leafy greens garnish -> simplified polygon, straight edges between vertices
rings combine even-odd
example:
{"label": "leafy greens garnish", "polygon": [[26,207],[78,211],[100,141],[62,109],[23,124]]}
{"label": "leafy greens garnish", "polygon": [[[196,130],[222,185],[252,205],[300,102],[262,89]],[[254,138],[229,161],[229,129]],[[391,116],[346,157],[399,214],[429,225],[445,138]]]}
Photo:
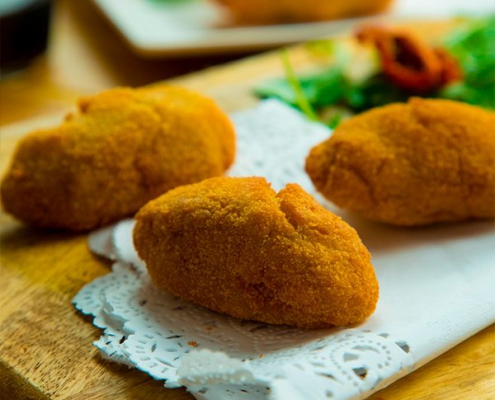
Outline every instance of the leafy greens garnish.
{"label": "leafy greens garnish", "polygon": [[303,91],[301,84],[296,76],[292,66],[290,62],[288,54],[286,50],[281,51],[281,57],[285,72],[287,81],[291,88],[291,92],[294,96],[293,100],[295,105],[299,107],[310,120],[318,120],[318,117],[314,111],[312,106],[307,97]]}
{"label": "leafy greens garnish", "polygon": [[468,103],[491,109],[495,109],[495,16],[482,20],[467,20],[458,28],[444,38],[444,46],[457,60],[461,66],[464,72],[464,79],[460,82],[446,87],[439,92],[439,96],[455,100],[464,101]]}
{"label": "leafy greens garnish", "polygon": [[[286,77],[265,82],[255,88],[255,93],[262,98],[275,97],[301,110],[311,119],[315,119],[315,111],[320,114],[329,107],[345,108],[352,113],[357,113],[393,102],[406,102],[411,95],[416,95],[391,83],[379,68],[368,68],[368,72],[358,78],[351,73],[355,63],[342,45],[338,46],[335,42],[329,40],[312,42],[308,44],[312,51],[333,55],[334,64],[318,71],[298,76],[294,72],[286,53],[281,53]],[[462,81],[452,83],[421,95],[425,97],[439,97],[461,101],[495,110],[495,16],[480,20],[466,20],[443,39],[443,47],[455,58],[462,69],[464,76]],[[333,128],[342,120],[343,113],[334,113],[329,120],[321,119]],[[372,67],[377,60],[370,60]]]}

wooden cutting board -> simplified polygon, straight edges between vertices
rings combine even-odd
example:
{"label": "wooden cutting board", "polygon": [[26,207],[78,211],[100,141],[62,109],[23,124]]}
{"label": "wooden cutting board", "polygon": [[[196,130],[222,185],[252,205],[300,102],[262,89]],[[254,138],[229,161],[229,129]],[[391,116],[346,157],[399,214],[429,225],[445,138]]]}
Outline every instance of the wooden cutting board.
{"label": "wooden cutting board", "polygon": [[[167,390],[144,373],[111,363],[102,361],[92,342],[100,336],[100,330],[94,327],[89,319],[77,313],[71,303],[71,299],[86,283],[109,272],[109,263],[90,254],[87,248],[86,235],[44,231],[26,227],[1,211],[0,219],[0,399],[133,399],[176,400],[193,398],[182,389]],[[375,400],[420,399],[495,399],[495,325],[476,335],[425,366],[371,397]],[[277,53],[269,53],[174,80],[173,82],[198,90],[216,99],[222,108],[230,112],[254,105],[257,100],[251,93],[252,86],[270,77],[282,75],[282,70]],[[62,115],[49,115],[40,118],[2,127],[0,137],[0,175],[4,173],[16,144],[22,135],[35,128],[58,124]],[[314,60],[304,47],[296,47],[290,51],[291,60],[298,71],[314,64]],[[445,31],[447,24],[409,24],[418,32],[434,37]]]}

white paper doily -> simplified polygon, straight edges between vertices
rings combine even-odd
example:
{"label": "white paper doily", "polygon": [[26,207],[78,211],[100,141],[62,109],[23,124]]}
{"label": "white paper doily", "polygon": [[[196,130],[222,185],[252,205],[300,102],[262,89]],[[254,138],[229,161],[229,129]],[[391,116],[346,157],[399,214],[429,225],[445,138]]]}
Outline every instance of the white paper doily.
{"label": "white paper doily", "polygon": [[[104,357],[139,369],[164,382],[166,387],[185,386],[196,398],[205,400],[244,399],[298,400],[309,399],[362,399],[420,366],[495,321],[495,267],[495,231],[492,223],[484,222],[447,225],[416,229],[401,229],[367,222],[332,208],[354,226],[372,254],[381,289],[380,300],[375,314],[365,323],[355,327],[320,330],[302,330],[239,320],[215,313],[177,298],[152,286],[143,264],[132,246],[132,219],[90,234],[90,248],[96,253],[116,261],[111,273],[86,285],[74,299],[75,306],[84,313],[94,316],[94,324],[104,330],[102,337],[95,343]],[[314,195],[315,191],[303,168],[305,157],[311,147],[325,139],[330,133],[325,127],[307,121],[297,112],[275,101],[262,102],[257,108],[232,115],[237,131],[238,157],[229,174],[241,176],[260,175],[266,177],[277,191],[289,182],[296,182]]]}

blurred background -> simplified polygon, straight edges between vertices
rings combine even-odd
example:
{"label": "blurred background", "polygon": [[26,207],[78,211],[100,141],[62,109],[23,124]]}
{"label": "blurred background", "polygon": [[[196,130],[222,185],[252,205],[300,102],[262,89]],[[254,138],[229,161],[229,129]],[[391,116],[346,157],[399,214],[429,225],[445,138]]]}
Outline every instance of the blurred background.
{"label": "blurred background", "polygon": [[[294,42],[322,35],[338,35],[349,31],[355,23],[351,9],[341,13],[343,19],[335,21],[306,21],[302,24],[287,26],[301,11],[296,9],[286,13],[276,26],[262,26],[275,21],[262,15],[253,15],[244,22],[239,16],[246,16],[242,3],[247,3],[253,8],[253,1],[231,0],[204,1],[196,0],[0,0],[0,59],[1,67],[0,92],[0,126],[27,118],[65,109],[83,94],[93,93],[113,86],[138,86],[179,76],[246,57]],[[495,2],[483,0],[462,1],[458,0],[429,1],[421,0],[376,0],[381,5],[367,11],[395,21],[410,19],[442,20],[461,14],[480,14],[495,13]],[[280,2],[260,2],[269,8],[262,10],[268,15],[272,3],[292,3],[287,0]],[[374,3],[360,1],[356,4],[369,4]]]}

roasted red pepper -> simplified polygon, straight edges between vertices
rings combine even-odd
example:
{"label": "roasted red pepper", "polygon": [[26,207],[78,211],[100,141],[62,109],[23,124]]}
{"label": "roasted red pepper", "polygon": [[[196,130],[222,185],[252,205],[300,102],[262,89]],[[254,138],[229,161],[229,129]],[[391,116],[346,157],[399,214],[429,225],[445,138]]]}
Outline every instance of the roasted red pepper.
{"label": "roasted red pepper", "polygon": [[417,94],[429,92],[448,83],[462,79],[462,71],[455,59],[442,48],[433,48],[411,33],[406,31],[373,25],[368,25],[360,28],[356,33],[356,37],[363,42],[371,42],[376,48],[379,54],[384,75],[392,82],[399,87]]}

